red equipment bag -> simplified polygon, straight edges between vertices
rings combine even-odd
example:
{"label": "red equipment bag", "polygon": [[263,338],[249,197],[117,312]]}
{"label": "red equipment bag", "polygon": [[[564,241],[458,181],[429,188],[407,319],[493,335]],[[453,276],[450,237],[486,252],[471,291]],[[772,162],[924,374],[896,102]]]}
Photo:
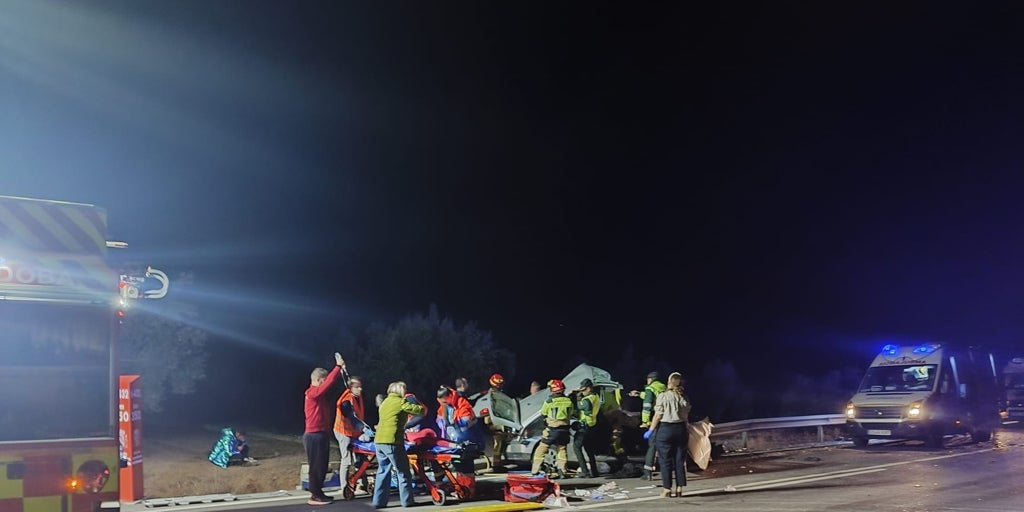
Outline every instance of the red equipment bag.
{"label": "red equipment bag", "polygon": [[509,502],[542,502],[550,495],[560,496],[560,488],[558,484],[543,475],[532,475],[524,471],[508,473],[506,485],[504,489],[504,501]]}

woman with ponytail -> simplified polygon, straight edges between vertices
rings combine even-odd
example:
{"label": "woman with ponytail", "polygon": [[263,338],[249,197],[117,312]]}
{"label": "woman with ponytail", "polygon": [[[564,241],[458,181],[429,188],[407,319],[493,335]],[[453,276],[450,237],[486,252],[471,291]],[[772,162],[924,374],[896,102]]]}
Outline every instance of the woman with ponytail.
{"label": "woman with ponytail", "polygon": [[[668,378],[666,391],[657,396],[652,420],[645,438],[654,438],[662,468],[661,474],[663,486],[662,497],[681,497],[686,482],[685,469],[686,449],[688,441],[688,417],[691,407],[689,399],[684,395],[682,374],[674,371]],[[674,472],[676,486],[672,488]]]}

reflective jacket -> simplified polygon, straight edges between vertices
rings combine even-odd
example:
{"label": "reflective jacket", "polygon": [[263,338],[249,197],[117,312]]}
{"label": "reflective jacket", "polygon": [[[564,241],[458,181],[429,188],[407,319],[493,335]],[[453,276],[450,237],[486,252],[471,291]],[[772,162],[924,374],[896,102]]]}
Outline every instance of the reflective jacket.
{"label": "reflective jacket", "polygon": [[644,390],[641,394],[643,405],[641,416],[641,424],[649,424],[651,420],[656,397],[658,395],[666,390],[666,385],[656,380],[655,380],[645,386]]}
{"label": "reflective jacket", "polygon": [[334,425],[334,431],[345,435],[351,438],[356,438],[360,436],[365,426],[364,419],[364,404],[362,395],[358,396],[353,395],[350,389],[346,389],[337,402],[336,413]]}
{"label": "reflective jacket", "polygon": [[600,399],[597,394],[593,393],[579,397],[577,404],[579,412],[578,419],[584,423],[588,427],[592,427],[596,425],[597,421],[597,417],[600,410]]}
{"label": "reflective jacket", "polygon": [[543,404],[541,408],[541,414],[545,417],[547,426],[552,427],[557,427],[568,426],[570,421],[576,414],[575,407],[572,400],[562,394],[553,394]]}
{"label": "reflective jacket", "polygon": [[247,443],[237,438],[233,429],[229,427],[222,429],[222,436],[214,445],[208,458],[214,464],[223,468],[227,468],[230,461],[233,456],[241,455],[243,446]]}
{"label": "reflective jacket", "polygon": [[451,441],[458,442],[468,440],[468,433],[477,421],[470,401],[456,393],[449,393],[446,403],[440,403],[437,412],[437,420],[443,437]]}

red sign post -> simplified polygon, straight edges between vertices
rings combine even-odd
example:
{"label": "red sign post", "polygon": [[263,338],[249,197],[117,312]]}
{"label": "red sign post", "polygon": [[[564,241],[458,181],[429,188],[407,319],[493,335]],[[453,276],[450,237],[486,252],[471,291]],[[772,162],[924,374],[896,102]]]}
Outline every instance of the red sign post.
{"label": "red sign post", "polygon": [[124,466],[120,470],[120,501],[136,501],[142,499],[144,494],[142,444],[141,380],[139,375],[121,375],[119,379],[118,400],[118,413],[120,452],[120,456]]}

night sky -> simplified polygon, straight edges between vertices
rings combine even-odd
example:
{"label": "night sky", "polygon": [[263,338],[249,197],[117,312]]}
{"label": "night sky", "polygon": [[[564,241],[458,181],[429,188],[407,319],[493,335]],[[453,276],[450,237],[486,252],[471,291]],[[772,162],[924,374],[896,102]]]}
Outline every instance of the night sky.
{"label": "night sky", "polygon": [[389,323],[434,304],[458,322],[474,321],[518,353],[521,370],[538,358],[593,351],[606,361],[627,344],[653,345],[693,371],[697,360],[728,359],[752,368],[773,361],[773,372],[801,371],[809,357],[829,365],[865,366],[883,339],[952,340],[1005,348],[1022,345],[1024,276],[1022,140],[1024,136],[1023,10],[1019,4],[901,3],[897,6],[798,2],[670,4],[411,2],[65,2],[14,0],[0,5],[0,194],[96,203],[108,209],[112,237],[129,241],[131,257],[173,273],[192,270],[205,320],[217,327],[210,344],[260,356],[281,337],[327,338],[342,324],[358,330],[372,322]]}

